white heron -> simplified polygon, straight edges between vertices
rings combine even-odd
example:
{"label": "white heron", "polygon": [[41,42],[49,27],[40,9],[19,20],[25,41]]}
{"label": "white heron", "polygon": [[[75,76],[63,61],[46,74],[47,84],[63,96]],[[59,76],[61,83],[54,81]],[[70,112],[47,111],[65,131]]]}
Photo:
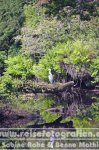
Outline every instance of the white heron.
{"label": "white heron", "polygon": [[51,84],[53,83],[53,76],[51,72],[51,69],[49,69],[49,76],[48,77]]}

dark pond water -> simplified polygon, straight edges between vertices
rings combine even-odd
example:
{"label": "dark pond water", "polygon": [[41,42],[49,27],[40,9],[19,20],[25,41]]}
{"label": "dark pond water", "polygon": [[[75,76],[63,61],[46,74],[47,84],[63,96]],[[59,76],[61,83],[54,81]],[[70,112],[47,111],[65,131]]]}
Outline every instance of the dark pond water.
{"label": "dark pond water", "polygon": [[[85,130],[86,131],[87,130],[83,128],[90,128],[92,133],[95,133],[92,129],[93,128],[99,128],[99,91],[89,91],[76,89],[71,91],[67,91],[63,93],[59,93],[56,95],[39,95],[31,96],[31,99],[29,96],[25,95],[25,99],[17,99],[13,100],[13,103],[8,104],[4,104],[0,103],[0,128],[6,128],[4,129],[0,129],[0,132],[8,130],[7,131],[7,132],[12,130],[18,134],[19,136],[19,132],[30,133],[31,131],[33,136],[32,138],[28,137],[14,138],[7,137],[6,139],[2,139],[2,137],[0,137],[0,149],[4,149],[3,148],[11,150],[12,149],[17,149],[17,146],[19,146],[19,149],[29,149],[34,150],[34,149],[38,150],[42,149],[44,150],[57,148],[57,143],[58,145],[58,149],[61,150],[61,143],[65,148],[66,150],[67,146],[65,147],[66,143],[70,143],[70,144],[74,142],[76,145],[76,149],[78,149],[78,145],[81,140],[82,142],[82,136],[79,140],[73,141],[75,140],[70,141],[64,136],[64,138],[61,134],[63,131],[64,135],[68,132],[68,130],[71,134],[73,130],[76,134],[76,132],[82,132],[76,128],[81,128]],[[42,133],[45,132],[45,136],[43,138],[39,139],[37,135],[39,134],[37,133]],[[56,135],[57,133],[61,135],[59,137],[58,139]],[[51,133],[49,134],[51,135],[46,137],[47,133]],[[72,124],[72,130],[70,129],[71,127],[71,122]],[[36,133],[36,137],[35,138],[34,133]],[[53,145],[49,145],[49,143],[51,144]],[[35,129],[38,128],[39,126],[39,129]],[[18,128],[16,129],[13,128]]]}
{"label": "dark pond water", "polygon": [[[95,127],[99,127],[99,123],[97,120],[93,120],[93,116],[92,111],[89,111],[94,108],[92,108],[93,104],[98,104],[99,100],[99,91],[89,91],[77,89],[70,92],[69,91],[55,95],[42,95],[33,97],[31,101],[33,102],[29,103],[26,101],[25,100],[25,105],[28,105],[31,110],[26,110],[18,111],[18,108],[13,110],[13,107],[8,108],[10,107],[8,106],[6,110],[4,105],[2,108],[3,112],[3,114],[1,111],[0,128],[5,128],[9,127],[13,128],[14,127],[18,128],[22,127],[26,127],[30,125],[35,125],[39,124],[52,122],[56,120],[58,117],[62,116],[63,118],[63,122],[66,121],[70,120],[69,119],[73,121],[75,126],[78,127],[79,127],[80,123],[79,124],[79,125],[76,123],[80,122],[80,118],[85,121],[85,127],[87,123],[94,125],[92,126]],[[95,112],[96,114],[98,113],[96,112]],[[97,111],[99,110],[94,110]]]}

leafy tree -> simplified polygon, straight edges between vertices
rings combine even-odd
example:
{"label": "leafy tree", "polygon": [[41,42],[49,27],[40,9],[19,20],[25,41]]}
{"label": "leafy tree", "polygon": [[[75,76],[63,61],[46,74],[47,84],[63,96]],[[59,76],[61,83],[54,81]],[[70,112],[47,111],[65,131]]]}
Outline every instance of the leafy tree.
{"label": "leafy tree", "polygon": [[5,64],[6,68],[4,74],[3,72],[3,76],[0,77],[0,95],[1,99],[2,97],[4,98],[5,96],[5,99],[10,96],[11,93],[15,93],[16,95],[17,91],[17,87],[20,83],[21,84],[21,86],[28,77],[30,78],[33,74],[34,76],[33,69],[33,64],[32,60],[28,57],[21,55],[16,55],[18,56],[10,57],[9,56],[8,60],[5,60]]}
{"label": "leafy tree", "polygon": [[[9,56],[7,55],[11,55],[11,51],[8,50],[12,47],[15,47],[15,48],[13,48],[13,54],[15,51],[15,55],[17,51],[16,51],[16,47],[17,47],[21,48],[20,47],[20,43],[15,43],[15,41],[14,37],[15,37],[20,34],[20,29],[23,24],[24,19],[23,8],[24,4],[28,3],[31,1],[29,0],[30,1],[24,0],[1,0],[0,3],[0,53],[2,53],[2,68],[4,65],[4,63],[3,59],[4,57],[4,60]],[[1,52],[2,51],[4,52]]]}
{"label": "leafy tree", "polygon": [[[98,2],[93,0],[91,0],[91,3],[86,0],[62,0],[64,1],[59,0],[55,1],[57,0],[50,0],[50,3],[45,7],[47,8],[46,11],[47,14],[51,15],[53,14],[54,16],[58,15],[61,10],[64,10],[62,9],[68,6],[74,8],[72,9],[76,9],[75,10],[73,14],[80,14],[80,18],[83,20],[90,20],[90,16],[94,15],[97,16],[98,16],[97,5],[98,7]],[[59,18],[60,20],[60,17]]]}
{"label": "leafy tree", "polygon": [[18,77],[23,78],[29,77],[27,76],[33,75],[33,70],[32,72],[33,64],[33,63],[31,59],[27,57],[21,55],[17,55],[19,56],[16,56],[12,58],[13,57],[7,58],[9,59],[5,61],[6,66],[7,66],[5,74],[7,74],[13,77],[17,77],[16,78]]}
{"label": "leafy tree", "polygon": [[[0,59],[2,59],[0,66],[1,66],[1,72],[0,74],[1,74],[3,70],[2,69],[3,67],[4,69],[4,60],[7,59],[8,55],[11,55],[11,52],[9,52],[10,47],[14,44],[14,46],[16,47],[16,43],[15,45],[14,42],[14,37],[19,34],[20,34],[20,28],[22,25],[24,20],[24,16],[22,12],[23,10],[23,6],[25,2],[24,0],[13,0],[15,1],[11,0],[9,1],[7,0],[1,0],[0,3],[0,55],[2,52],[2,56],[1,54]],[[14,49],[12,50],[15,51],[16,54],[16,48]]]}
{"label": "leafy tree", "polygon": [[44,17],[44,13],[45,9],[35,5],[30,5],[32,4],[28,5],[25,5],[24,7],[25,21],[28,26],[34,28],[34,29],[43,21]]}
{"label": "leafy tree", "polygon": [[[85,21],[80,19],[80,15],[78,14],[75,15],[75,9],[72,7],[67,7],[69,6],[63,7],[61,8],[61,7],[60,1],[52,1],[52,3],[47,5],[48,6],[40,7],[36,6],[38,5],[25,5],[24,9],[25,19],[25,27],[22,28],[22,37],[23,35],[22,41],[22,45],[23,53],[28,54],[29,54],[34,57],[38,57],[37,60],[45,53],[46,53],[49,48],[51,49],[54,46],[59,42],[66,42],[68,39],[73,40],[78,39],[86,41],[91,39],[98,42],[98,29],[97,27],[98,17],[91,17],[90,21],[88,20]],[[60,10],[54,18],[51,12],[51,16],[47,16],[46,13],[47,8],[50,4],[51,5],[54,7],[54,3],[57,3],[57,7],[56,7],[59,11],[59,6],[61,9],[61,12]],[[55,8],[51,8],[50,11],[55,11],[54,10]],[[63,4],[67,3],[67,1],[62,1]]]}
{"label": "leafy tree", "polygon": [[[42,78],[46,80],[48,79],[48,69],[51,68],[56,72],[58,73],[62,73],[63,72],[61,68],[60,67],[60,62],[65,62],[67,64],[74,64],[76,66],[77,72],[80,72],[80,70],[83,66],[85,72],[85,70],[88,71],[89,69],[89,67],[92,60],[90,58],[91,52],[92,54],[91,46],[91,45],[88,44],[88,42],[82,41],[71,41],[69,40],[68,42],[64,43],[59,43],[54,47],[53,48],[48,50],[47,54],[40,60],[38,65],[34,65],[33,69],[34,69],[35,74]],[[93,59],[94,58],[94,54],[91,55],[93,55]]]}
{"label": "leafy tree", "polygon": [[21,27],[24,19],[24,17],[22,13],[23,9],[24,1],[16,0],[12,1],[14,0],[6,1],[8,0],[3,0],[1,1],[0,10],[0,36],[1,34],[0,41],[0,50],[2,50],[7,51],[13,42],[13,37],[17,35],[18,33],[19,35],[20,29],[20,25]]}

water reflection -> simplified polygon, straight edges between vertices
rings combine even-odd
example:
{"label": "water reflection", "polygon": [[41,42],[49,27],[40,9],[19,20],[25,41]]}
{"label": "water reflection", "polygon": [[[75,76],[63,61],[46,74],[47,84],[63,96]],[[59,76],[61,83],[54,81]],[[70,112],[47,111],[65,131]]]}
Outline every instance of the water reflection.
{"label": "water reflection", "polygon": [[[13,117],[9,119],[9,115],[8,118],[4,119],[0,122],[0,127],[26,127],[29,125],[35,125],[45,123],[49,123],[54,121],[61,116],[63,117],[63,119],[70,117],[76,117],[80,116],[83,118],[87,116],[92,103],[94,103],[93,98],[96,99],[99,97],[99,93],[90,92],[78,89],[74,90],[74,89],[71,91],[66,91],[62,93],[58,93],[57,95],[43,95],[35,96],[35,101],[33,96],[33,99],[32,97],[33,105],[30,102],[31,108],[31,112],[29,112],[28,118],[23,111],[24,118],[19,118],[21,119],[15,118],[13,120]],[[0,112],[1,113],[0,115],[3,115],[1,111]],[[28,104],[30,104],[29,103],[25,102]]]}

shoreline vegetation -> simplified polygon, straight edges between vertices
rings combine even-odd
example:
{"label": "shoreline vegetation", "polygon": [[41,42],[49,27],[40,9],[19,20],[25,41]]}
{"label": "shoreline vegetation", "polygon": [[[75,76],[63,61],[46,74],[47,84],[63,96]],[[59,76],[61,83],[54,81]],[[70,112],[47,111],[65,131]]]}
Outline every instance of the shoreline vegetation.
{"label": "shoreline vegetation", "polygon": [[[52,123],[59,118],[61,114],[54,114],[50,112],[46,112],[47,109],[52,108],[60,108],[64,105],[71,115],[63,119],[64,121],[69,122],[71,119],[74,124],[75,128],[79,126],[84,127],[88,124],[89,128],[93,123],[90,121],[99,122],[99,97],[98,99],[99,91],[99,26],[98,28],[99,20],[99,4],[97,0],[86,0],[82,1],[76,0],[51,0],[49,1],[45,0],[41,0],[35,1],[29,0],[28,2],[23,0],[12,0],[8,1],[4,0],[0,6],[0,105],[8,105],[12,107],[12,113],[15,106],[17,109],[14,113],[20,118],[24,117],[25,113],[23,112],[24,116],[20,116],[20,110],[26,111],[32,115],[36,110],[45,125]],[[53,84],[50,84],[48,78],[48,69],[51,69],[54,81]],[[0,106],[0,114],[3,118],[4,111],[7,112],[4,106],[2,111]],[[44,96],[38,96],[39,94],[43,95],[49,94],[54,95],[54,97]],[[81,92],[85,89],[85,97],[82,98]],[[89,92],[94,94],[90,97]],[[65,124],[59,123],[60,126]],[[81,118],[83,123],[81,125]],[[86,101],[83,104],[82,101]],[[9,118],[9,113],[7,113],[7,114]]]}

